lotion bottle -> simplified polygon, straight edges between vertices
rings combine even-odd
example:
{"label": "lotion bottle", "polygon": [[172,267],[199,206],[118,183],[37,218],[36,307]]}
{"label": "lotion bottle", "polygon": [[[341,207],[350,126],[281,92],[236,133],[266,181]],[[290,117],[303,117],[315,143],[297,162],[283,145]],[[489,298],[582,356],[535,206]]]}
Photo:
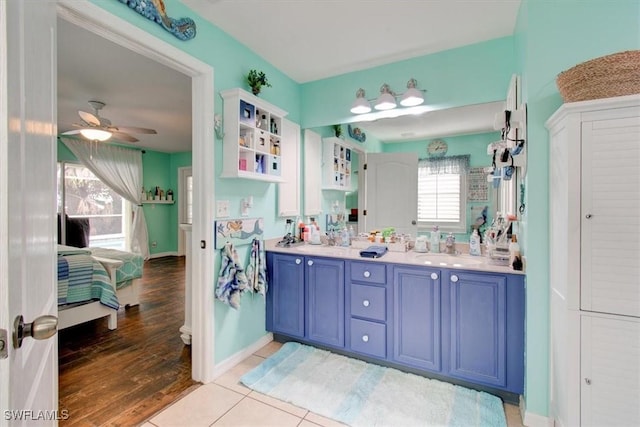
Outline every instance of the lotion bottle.
{"label": "lotion bottle", "polygon": [[478,230],[474,228],[472,235],[470,236],[469,247],[469,254],[475,256],[481,256],[480,237],[478,233]]}
{"label": "lotion bottle", "polygon": [[432,233],[431,231],[430,240],[430,252],[433,253],[439,253],[440,251],[440,234],[439,229],[437,225],[434,225]]}

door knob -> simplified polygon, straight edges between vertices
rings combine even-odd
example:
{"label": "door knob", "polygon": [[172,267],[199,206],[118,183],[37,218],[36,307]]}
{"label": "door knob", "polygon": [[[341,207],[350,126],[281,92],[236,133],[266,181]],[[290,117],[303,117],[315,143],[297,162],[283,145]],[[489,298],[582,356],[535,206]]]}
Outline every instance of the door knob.
{"label": "door knob", "polygon": [[50,315],[44,315],[37,318],[31,323],[24,323],[23,315],[18,315],[14,321],[13,342],[14,349],[20,348],[25,337],[31,337],[37,340],[41,340],[48,339],[56,333],[58,320],[57,317]]}
{"label": "door knob", "polygon": [[412,220],[411,223],[412,225],[416,225],[417,223],[417,221],[416,220]]}

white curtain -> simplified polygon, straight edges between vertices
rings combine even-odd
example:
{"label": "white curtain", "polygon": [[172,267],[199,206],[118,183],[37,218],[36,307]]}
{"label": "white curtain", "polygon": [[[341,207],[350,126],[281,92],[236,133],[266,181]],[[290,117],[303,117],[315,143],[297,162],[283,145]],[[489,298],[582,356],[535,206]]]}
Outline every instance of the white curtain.
{"label": "white curtain", "polygon": [[63,142],[83,165],[87,168],[106,185],[125,199],[132,203],[134,216],[131,233],[131,250],[142,255],[145,260],[149,259],[148,232],[141,201],[141,189],[143,185],[142,151],[101,143],[94,143],[73,138],[61,137]]}

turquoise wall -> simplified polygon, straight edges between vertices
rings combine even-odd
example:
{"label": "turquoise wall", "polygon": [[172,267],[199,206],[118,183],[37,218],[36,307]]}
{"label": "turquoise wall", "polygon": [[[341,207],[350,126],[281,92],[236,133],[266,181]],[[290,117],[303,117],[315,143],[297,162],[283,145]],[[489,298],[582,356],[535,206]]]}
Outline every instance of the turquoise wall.
{"label": "turquoise wall", "polygon": [[549,183],[548,176],[549,139],[544,123],[562,103],[554,80],[558,73],[586,60],[615,52],[640,48],[640,3],[636,0],[593,0],[580,2],[565,0],[551,2],[543,0],[529,0],[522,3],[519,13],[515,34],[518,69],[523,78],[523,97],[527,104],[528,120],[528,157],[530,166],[526,179],[526,212],[522,227],[530,237],[524,239],[527,258],[527,285],[526,380],[525,391],[527,411],[543,415],[548,415],[549,335],[549,244]]}
{"label": "turquoise wall", "polygon": [[302,128],[310,128],[348,122],[353,116],[349,110],[355,98],[356,91],[361,87],[365,90],[368,98],[377,97],[381,85],[386,82],[396,91],[401,92],[406,88],[407,81],[412,77],[417,80],[420,89],[426,89],[426,103],[437,108],[444,108],[495,101],[505,99],[509,81],[516,67],[513,38],[507,37],[432,54],[312,82],[301,85],[302,103]]}
{"label": "turquoise wall", "polygon": [[[470,155],[470,168],[491,166],[492,158],[487,155],[487,146],[500,138],[500,132],[489,132],[478,134],[439,138],[438,139],[446,141],[448,146],[447,156],[465,155],[466,154]],[[480,202],[473,202],[467,201],[467,230],[474,223],[476,218],[485,206],[489,206],[488,224],[490,222],[496,209],[495,192],[489,185],[488,200]],[[383,144],[383,152],[391,153],[408,152],[417,152],[420,159],[427,158],[426,147],[431,140],[416,141],[399,143],[389,143]],[[454,233],[457,242],[465,243],[469,243],[470,232],[465,233]],[[421,230],[418,234],[424,234],[429,230]]]}

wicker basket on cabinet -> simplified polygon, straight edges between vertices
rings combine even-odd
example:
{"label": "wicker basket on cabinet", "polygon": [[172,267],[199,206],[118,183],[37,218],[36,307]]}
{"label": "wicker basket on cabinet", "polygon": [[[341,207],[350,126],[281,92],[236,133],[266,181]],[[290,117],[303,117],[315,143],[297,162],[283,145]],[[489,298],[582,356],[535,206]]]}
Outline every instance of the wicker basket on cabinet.
{"label": "wicker basket on cabinet", "polygon": [[560,94],[565,102],[573,102],[635,94],[640,92],[640,50],[633,50],[616,53],[593,59],[579,64],[559,74],[556,81]]}

